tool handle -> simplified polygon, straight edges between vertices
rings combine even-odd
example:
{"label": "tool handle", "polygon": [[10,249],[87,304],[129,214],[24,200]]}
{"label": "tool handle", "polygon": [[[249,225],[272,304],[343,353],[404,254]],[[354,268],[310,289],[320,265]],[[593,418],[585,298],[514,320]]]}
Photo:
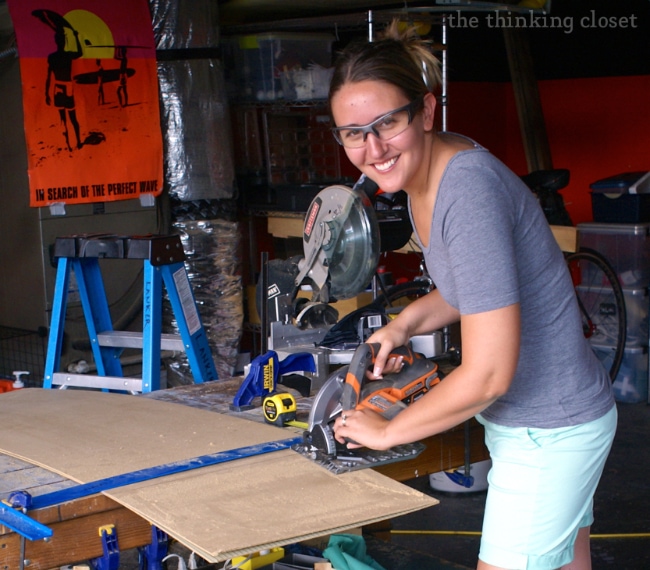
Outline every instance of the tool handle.
{"label": "tool handle", "polygon": [[[362,343],[356,350],[352,358],[346,375],[340,400],[341,405],[343,410],[354,409],[359,403],[361,399],[361,392],[365,382],[369,380],[366,375],[369,366],[375,362],[378,353],[381,347],[380,343]],[[402,356],[405,365],[412,365],[415,360],[421,357],[408,346],[401,346],[393,349],[388,358]]]}

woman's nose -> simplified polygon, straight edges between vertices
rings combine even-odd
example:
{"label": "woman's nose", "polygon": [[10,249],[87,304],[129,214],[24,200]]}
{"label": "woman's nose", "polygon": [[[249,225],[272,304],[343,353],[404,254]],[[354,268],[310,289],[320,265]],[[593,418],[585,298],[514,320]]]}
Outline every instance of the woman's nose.
{"label": "woman's nose", "polygon": [[385,144],[378,136],[373,133],[369,133],[366,138],[366,152],[374,156],[379,156],[385,153]]}

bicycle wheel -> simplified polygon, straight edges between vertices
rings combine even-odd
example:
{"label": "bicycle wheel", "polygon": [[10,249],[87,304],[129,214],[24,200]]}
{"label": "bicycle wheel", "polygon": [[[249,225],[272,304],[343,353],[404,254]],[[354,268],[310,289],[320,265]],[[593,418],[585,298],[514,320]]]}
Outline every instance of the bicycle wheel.
{"label": "bicycle wheel", "polygon": [[615,381],[623,359],[626,339],[627,321],[624,294],[616,273],[606,259],[596,251],[582,247],[578,252],[567,255],[566,260],[572,277],[581,314],[584,334],[591,342],[595,352],[608,370],[612,382]]}

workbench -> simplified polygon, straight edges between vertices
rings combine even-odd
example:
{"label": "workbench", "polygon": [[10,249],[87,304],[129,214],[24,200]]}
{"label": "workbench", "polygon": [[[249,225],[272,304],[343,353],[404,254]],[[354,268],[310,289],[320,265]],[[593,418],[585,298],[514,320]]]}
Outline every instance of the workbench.
{"label": "workbench", "polygon": [[[30,561],[29,568],[45,570],[74,562],[102,556],[102,544],[97,529],[105,525],[115,525],[118,534],[120,551],[145,546],[155,540],[155,530],[147,520],[102,493],[43,509],[30,511],[30,516],[52,528],[56,538],[49,541],[27,542],[27,557]],[[178,387],[130,397],[154,399],[261,422],[263,418],[259,407],[243,412],[230,411],[229,406],[243,378],[233,378],[209,383]],[[462,426],[426,440],[427,448],[417,459],[379,467],[378,471],[396,480],[401,481],[462,465],[465,459],[465,431]],[[45,469],[0,453],[0,499],[6,499],[11,491],[25,489],[35,496],[72,485],[76,483]],[[19,535],[0,525],[0,569],[18,569],[23,544]],[[483,443],[482,426],[474,424],[471,431],[471,456],[473,462],[488,458]],[[304,421],[309,413],[310,399],[298,397],[298,419]],[[286,428],[294,436],[300,429]]]}
{"label": "workbench", "polygon": [[[0,568],[4,570],[16,570],[20,568],[21,551],[26,547],[29,563],[25,568],[46,570],[75,562],[83,561],[102,556],[103,550],[98,528],[112,524],[118,529],[119,543],[122,550],[145,546],[152,541],[152,528],[150,523],[118,503],[102,494],[96,495],[29,512],[31,517],[52,529],[57,540],[41,541],[24,541],[20,535],[0,524]],[[61,489],[73,487],[74,482],[53,472],[12,457],[0,453],[0,500],[6,500],[12,491],[25,490],[34,496],[38,496]]]}

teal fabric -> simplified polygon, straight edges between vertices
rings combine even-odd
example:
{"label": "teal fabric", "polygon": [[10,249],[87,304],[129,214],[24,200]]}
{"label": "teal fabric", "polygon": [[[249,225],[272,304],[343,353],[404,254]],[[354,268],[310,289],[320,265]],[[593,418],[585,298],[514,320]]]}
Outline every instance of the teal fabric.
{"label": "teal fabric", "polygon": [[328,546],[323,552],[323,556],[330,561],[335,570],[386,570],[370,557],[366,552],[366,545],[362,536],[349,534],[338,534],[330,536]]}

